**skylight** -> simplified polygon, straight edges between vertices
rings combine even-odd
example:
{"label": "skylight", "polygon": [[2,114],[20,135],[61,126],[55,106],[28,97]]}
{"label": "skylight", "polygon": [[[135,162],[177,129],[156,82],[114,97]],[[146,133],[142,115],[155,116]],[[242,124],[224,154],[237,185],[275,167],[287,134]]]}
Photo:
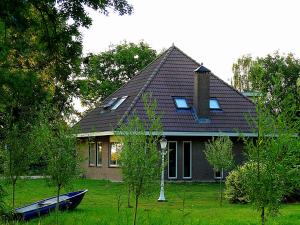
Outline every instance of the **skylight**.
{"label": "skylight", "polygon": [[111,110],[115,110],[116,109],[125,101],[128,96],[124,96],[120,98],[119,98],[116,103],[115,103],[111,109]]}
{"label": "skylight", "polygon": [[117,100],[117,98],[112,98],[109,102],[104,105],[103,108],[106,109],[112,106]]}
{"label": "skylight", "polygon": [[174,99],[177,109],[186,109],[190,108],[187,103],[186,99],[184,98],[178,98],[180,97],[176,98],[178,97],[174,98]]}
{"label": "skylight", "polygon": [[220,105],[217,99],[210,99],[209,104],[211,110],[221,110]]}

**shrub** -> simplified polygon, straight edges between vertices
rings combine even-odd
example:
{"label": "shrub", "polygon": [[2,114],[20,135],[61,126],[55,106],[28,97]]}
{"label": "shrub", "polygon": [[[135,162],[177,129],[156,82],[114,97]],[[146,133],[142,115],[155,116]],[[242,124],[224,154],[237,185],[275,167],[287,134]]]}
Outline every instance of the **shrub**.
{"label": "shrub", "polygon": [[246,165],[240,166],[239,166],[234,170],[232,170],[226,178],[225,186],[226,186],[225,194],[225,198],[229,200],[229,202],[234,203],[245,203],[249,202],[248,196],[247,196],[245,187],[244,182],[246,171],[247,169],[248,171],[250,167],[245,164]]}
{"label": "shrub", "polygon": [[[229,200],[230,203],[246,203],[250,202],[249,198],[247,194],[247,178],[253,174],[255,169],[256,169],[254,164],[249,162],[248,162],[241,166],[239,166],[234,170],[232,170],[226,178],[225,186],[226,186],[225,194],[225,198]],[[300,191],[299,187],[294,187],[292,192],[286,193],[286,194],[282,200],[283,202],[287,203],[300,202]],[[261,167],[261,173],[265,172],[264,171],[263,167]],[[285,185],[289,185],[291,184],[287,184]]]}

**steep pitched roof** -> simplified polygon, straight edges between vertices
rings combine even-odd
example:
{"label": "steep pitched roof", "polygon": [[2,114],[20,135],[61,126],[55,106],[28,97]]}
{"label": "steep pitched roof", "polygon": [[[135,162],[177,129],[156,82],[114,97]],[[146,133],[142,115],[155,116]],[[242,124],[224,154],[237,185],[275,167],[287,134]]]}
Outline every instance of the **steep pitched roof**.
{"label": "steep pitched roof", "polygon": [[82,133],[113,131],[130,113],[134,111],[143,118],[145,114],[141,97],[143,93],[152,93],[152,96],[157,99],[158,105],[158,113],[162,114],[162,121],[164,128],[164,132],[191,132],[204,133],[219,132],[236,133],[237,131],[245,133],[252,132],[245,117],[248,115],[255,115],[255,106],[250,100],[234,89],[216,76],[211,73],[210,80],[210,98],[217,98],[223,111],[210,111],[210,123],[200,123],[195,118],[195,113],[191,110],[180,111],[175,108],[173,97],[183,97],[187,99],[189,105],[193,105],[194,77],[194,72],[200,65],[176,47],[172,46],[143,70],[135,76],[126,84],[105,100],[103,106],[112,98],[116,97],[129,96],[115,111],[108,110],[104,111],[102,106],[98,107],[86,115],[79,123]]}

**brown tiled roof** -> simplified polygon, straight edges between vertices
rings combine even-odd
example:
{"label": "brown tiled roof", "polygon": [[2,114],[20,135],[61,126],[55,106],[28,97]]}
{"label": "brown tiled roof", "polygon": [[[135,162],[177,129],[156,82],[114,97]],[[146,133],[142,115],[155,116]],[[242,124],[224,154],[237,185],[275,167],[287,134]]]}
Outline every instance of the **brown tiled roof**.
{"label": "brown tiled roof", "polygon": [[121,97],[127,95],[128,97],[115,111],[107,110],[105,112],[101,106],[87,114],[79,123],[82,133],[109,131],[113,131],[128,115],[134,111],[143,118],[145,114],[141,97],[142,93],[152,93],[152,96],[157,99],[158,105],[157,113],[163,114],[162,121],[164,128],[164,132],[245,132],[243,133],[252,132],[245,117],[249,115],[255,115],[255,106],[250,100],[234,89],[216,76],[211,73],[210,80],[210,98],[217,98],[223,111],[210,111],[210,117],[211,121],[208,123],[200,123],[196,120],[194,110],[177,110],[174,103],[173,97],[183,97],[187,99],[189,105],[193,105],[194,77],[194,71],[201,65],[173,45],[153,62],[135,76],[126,84],[104,101],[103,105],[107,103],[112,97]]}

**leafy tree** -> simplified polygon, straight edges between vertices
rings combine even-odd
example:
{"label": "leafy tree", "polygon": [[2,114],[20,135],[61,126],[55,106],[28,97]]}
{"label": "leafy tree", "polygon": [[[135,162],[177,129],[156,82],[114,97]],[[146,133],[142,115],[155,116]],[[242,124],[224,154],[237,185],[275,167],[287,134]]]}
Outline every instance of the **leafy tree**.
{"label": "leafy tree", "polygon": [[146,43],[142,41],[136,44],[124,42],[118,45],[111,45],[108,51],[102,52],[98,54],[91,54],[85,58],[83,75],[85,79],[81,81],[81,86],[82,102],[86,105],[93,106],[114,92],[131,78],[139,71],[153,61],[156,56],[156,52]]}
{"label": "leafy tree", "polygon": [[7,179],[7,180],[12,186],[12,207],[15,208],[15,193],[17,181],[20,179],[20,176],[25,175],[29,170],[30,164],[34,161],[35,157],[34,152],[35,148],[33,147],[37,137],[36,137],[32,131],[33,129],[24,128],[24,124],[18,124],[18,127],[15,123],[7,133],[6,137],[5,142],[3,142],[1,147],[4,160],[4,167],[3,169],[4,175]]}
{"label": "leafy tree", "polygon": [[[51,115],[50,121],[63,116],[67,117],[72,111],[72,97],[78,95],[78,87],[76,78],[80,74],[80,70],[82,50],[82,40],[79,28],[83,27],[87,28],[91,25],[92,21],[86,11],[86,7],[89,7],[107,15],[111,10],[117,12],[121,15],[132,13],[132,6],[128,4],[126,0],[110,0],[104,1],[84,0],[47,0],[43,1],[29,0],[28,1],[18,0],[13,1],[7,0],[2,0],[0,4],[0,107],[0,137],[5,139],[5,131],[10,130],[12,125],[19,117],[14,116],[15,112],[21,115],[28,114],[33,118],[35,117],[34,112],[38,111],[45,105],[51,105],[58,110],[59,113]],[[25,98],[23,102],[20,97],[14,101],[9,101],[17,95],[23,95]],[[29,83],[26,82],[32,82],[31,85],[32,90],[28,89]],[[27,104],[28,99],[33,103]],[[42,95],[41,92],[47,93]]]}
{"label": "leafy tree", "polygon": [[158,185],[159,176],[161,169],[159,165],[159,153],[157,149],[159,143],[159,139],[162,133],[162,126],[160,120],[160,116],[156,116],[156,111],[157,105],[156,101],[151,99],[150,95],[144,95],[143,98],[145,112],[147,116],[147,120],[141,120],[137,114],[133,113],[129,120],[122,124],[117,134],[121,136],[123,141],[123,148],[121,154],[121,162],[123,177],[124,181],[131,190],[135,197],[135,202],[134,219],[133,224],[135,225],[137,216],[138,204],[140,197],[144,196],[150,193],[156,185]]}
{"label": "leafy tree", "polygon": [[255,126],[258,131],[258,139],[250,139],[246,141],[246,148],[249,161],[249,165],[254,165],[254,169],[248,169],[244,175],[247,179],[243,181],[247,195],[250,201],[261,214],[261,223],[265,225],[266,209],[272,215],[278,214],[279,208],[283,197],[296,189],[300,187],[300,151],[299,153],[300,143],[299,137],[297,133],[300,125],[300,121],[293,118],[295,108],[289,105],[290,101],[288,98],[294,97],[291,93],[285,100],[286,110],[275,116],[265,107],[265,99],[261,99],[257,102],[258,108],[258,113],[257,118],[253,121]]}
{"label": "leafy tree", "polygon": [[233,79],[231,83],[231,85],[235,87],[238,90],[242,92],[247,91],[251,91],[252,89],[252,85],[251,81],[249,77],[249,72],[251,68],[253,61],[251,56],[249,55],[245,55],[238,59],[237,62],[233,64],[232,68],[233,74]]}
{"label": "leafy tree", "polygon": [[56,187],[57,199],[57,205],[56,209],[58,210],[59,202],[59,197],[61,190],[71,184],[72,180],[79,175],[79,157],[78,153],[76,149],[76,137],[73,130],[69,128],[63,123],[57,123],[54,130],[50,129],[49,143],[45,152],[46,156],[45,156],[47,164],[46,174],[49,176],[49,184]]}
{"label": "leafy tree", "polygon": [[253,91],[258,91],[264,98],[266,106],[273,114],[278,115],[283,111],[286,106],[285,98],[291,94],[294,98],[289,98],[290,102],[289,103],[295,111],[293,115],[289,115],[294,118],[300,116],[300,94],[299,90],[300,70],[300,60],[290,53],[286,55],[280,55],[277,51],[274,54],[256,58],[252,60],[251,56],[244,56],[237,61],[233,66],[234,77],[233,78],[233,85],[239,90],[244,91],[248,89],[248,88]]}
{"label": "leafy tree", "polygon": [[206,158],[208,161],[213,167],[215,171],[220,171],[221,175],[219,180],[220,190],[219,188],[220,198],[220,205],[222,205],[222,191],[223,193],[222,186],[222,178],[223,180],[222,171],[226,171],[232,167],[234,163],[233,155],[232,150],[233,144],[229,137],[218,137],[217,139],[213,139],[207,143],[205,145],[205,151],[204,151]]}

